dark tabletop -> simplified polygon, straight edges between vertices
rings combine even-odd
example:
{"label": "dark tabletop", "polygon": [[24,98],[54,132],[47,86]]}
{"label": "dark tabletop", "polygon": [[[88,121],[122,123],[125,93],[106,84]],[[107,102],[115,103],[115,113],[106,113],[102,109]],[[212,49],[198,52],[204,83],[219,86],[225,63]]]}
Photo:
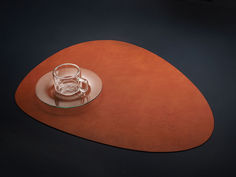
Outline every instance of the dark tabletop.
{"label": "dark tabletop", "polygon": [[[235,176],[236,134],[235,128],[236,122],[236,76],[236,57],[235,53],[236,47],[236,6],[234,1],[227,0],[164,0],[160,1],[138,0],[129,1],[121,0],[117,1],[113,0],[55,1],[8,1],[0,3],[1,13],[1,91],[2,95],[0,133],[1,150],[0,155],[0,177],[15,177],[19,176],[30,177],[85,177],[89,176],[104,177],[171,177],[175,176],[184,177]],[[213,111],[215,122],[215,128],[212,136],[204,145],[187,151],[171,153],[151,153],[134,151],[112,147],[69,135],[40,123],[31,118],[18,108],[14,100],[14,94],[17,87],[27,73],[46,58],[66,47],[82,42],[108,39],[123,41],[135,44],[149,50],[165,59],[180,70],[196,85],[206,98]]]}

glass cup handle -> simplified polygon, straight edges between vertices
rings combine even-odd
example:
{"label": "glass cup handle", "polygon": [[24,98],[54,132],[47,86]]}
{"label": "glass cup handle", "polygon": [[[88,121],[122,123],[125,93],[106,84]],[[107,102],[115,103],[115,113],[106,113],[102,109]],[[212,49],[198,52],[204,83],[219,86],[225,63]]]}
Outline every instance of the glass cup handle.
{"label": "glass cup handle", "polygon": [[88,90],[88,80],[83,78],[78,78],[80,90],[82,93],[86,93]]}

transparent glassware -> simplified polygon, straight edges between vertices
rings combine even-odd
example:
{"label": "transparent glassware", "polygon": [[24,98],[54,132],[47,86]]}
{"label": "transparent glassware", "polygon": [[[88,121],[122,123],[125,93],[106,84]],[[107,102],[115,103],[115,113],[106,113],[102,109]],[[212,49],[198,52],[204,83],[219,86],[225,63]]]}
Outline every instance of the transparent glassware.
{"label": "transparent glassware", "polygon": [[[57,70],[61,65],[57,67],[52,71],[47,73],[40,78],[37,83],[35,89],[36,96],[43,102],[51,106],[62,108],[71,108],[81,106],[86,104],[94,100],[100,93],[102,89],[102,80],[97,74],[90,70],[82,68],[77,69],[77,67],[73,68],[74,69],[69,68],[62,64],[62,68],[60,68],[64,70]],[[54,72],[60,71],[55,75],[63,78],[66,76],[68,83],[63,81],[62,84],[60,79],[55,81],[59,77],[55,77]],[[75,80],[76,77],[78,81]]]}
{"label": "transparent glassware", "polygon": [[79,67],[79,66],[76,65],[71,63],[65,63],[58,66],[54,69],[52,74],[53,74],[54,87],[56,92],[64,96],[70,96],[75,94],[79,92],[82,94],[86,93],[88,90],[88,82],[86,79],[82,78],[81,77],[81,71]]}

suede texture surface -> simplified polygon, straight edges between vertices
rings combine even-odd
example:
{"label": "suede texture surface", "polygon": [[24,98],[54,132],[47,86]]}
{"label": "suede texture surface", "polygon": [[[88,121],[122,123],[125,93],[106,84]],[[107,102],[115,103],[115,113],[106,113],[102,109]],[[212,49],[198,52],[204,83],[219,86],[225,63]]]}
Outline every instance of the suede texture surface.
{"label": "suede texture surface", "polygon": [[[124,42],[109,40],[100,40],[81,43],[64,49],[51,56],[35,67],[22,81],[16,91],[15,98],[17,105],[26,113],[33,118],[49,126],[76,136],[108,145],[135,150],[153,152],[169,152],[187,150],[198,146],[206,142],[213,132],[214,126],[214,120],[212,112],[205,98],[193,83],[177,69],[165,60],[151,52],[135,45]],[[35,95],[35,86],[38,79],[58,65],[63,63],[74,63],[82,67],[93,71],[99,75],[103,83],[103,87],[99,96],[93,101],[85,106],[74,108],[57,108],[49,106],[41,102]]]}

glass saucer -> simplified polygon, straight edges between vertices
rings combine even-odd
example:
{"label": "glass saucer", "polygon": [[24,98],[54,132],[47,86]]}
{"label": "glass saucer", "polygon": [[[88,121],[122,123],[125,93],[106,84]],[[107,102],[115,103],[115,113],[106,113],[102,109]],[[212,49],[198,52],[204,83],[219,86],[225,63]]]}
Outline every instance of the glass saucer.
{"label": "glass saucer", "polygon": [[89,83],[89,88],[85,95],[80,93],[80,92],[71,96],[64,96],[60,94],[57,93],[54,88],[53,81],[52,71],[47,73],[41,77],[38,81],[36,85],[35,92],[36,90],[36,96],[43,102],[51,106],[57,107],[60,108],[71,108],[81,106],[86,104],[94,100],[100,93],[102,89],[102,82],[100,78],[97,74],[90,70],[82,68],[79,69],[81,69],[82,77],[83,78],[87,79]]}

